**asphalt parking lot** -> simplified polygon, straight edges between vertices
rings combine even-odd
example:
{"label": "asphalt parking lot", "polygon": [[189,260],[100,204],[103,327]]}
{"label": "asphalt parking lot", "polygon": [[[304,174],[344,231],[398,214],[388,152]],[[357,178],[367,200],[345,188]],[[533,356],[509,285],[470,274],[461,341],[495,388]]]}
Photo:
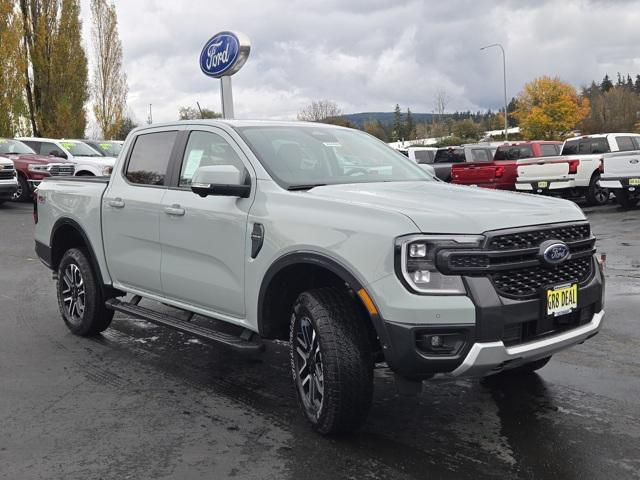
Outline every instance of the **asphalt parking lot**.
{"label": "asphalt parking lot", "polygon": [[600,252],[607,255],[606,323],[600,334],[587,343],[555,356],[548,366],[528,378],[492,378],[481,380],[432,380],[417,399],[397,396],[391,375],[383,369],[377,370],[374,403],[367,425],[359,434],[342,439],[327,439],[310,432],[298,411],[290,375],[287,346],[271,343],[262,358],[246,359],[165,329],[117,315],[111,328],[98,338],[84,339],[70,334],[59,316],[51,273],[34,257],[31,205],[7,203],[0,210],[0,479],[188,479],[211,478],[272,479],[549,478],[640,478],[640,210],[622,211],[613,205],[588,211]]}

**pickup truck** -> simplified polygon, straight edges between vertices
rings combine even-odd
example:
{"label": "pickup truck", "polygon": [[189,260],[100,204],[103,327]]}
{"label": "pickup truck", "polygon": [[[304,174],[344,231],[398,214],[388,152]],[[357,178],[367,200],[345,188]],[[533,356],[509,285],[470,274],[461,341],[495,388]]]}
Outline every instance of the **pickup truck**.
{"label": "pickup truck", "polygon": [[620,205],[625,208],[632,208],[637,205],[640,200],[640,150],[635,150],[616,153],[605,154],[603,161],[603,169],[600,182],[603,187],[610,189],[614,193],[617,200]]}
{"label": "pickup truck", "polygon": [[590,205],[602,205],[609,201],[609,191],[600,185],[600,177],[603,166],[603,154],[611,152],[638,150],[637,146],[640,139],[640,135],[628,133],[612,133],[606,134],[591,135],[568,139],[564,142],[560,157],[546,157],[535,159],[518,160],[516,190],[538,193],[558,193],[568,197],[573,196],[584,196]]}
{"label": "pickup truck", "polygon": [[15,169],[12,160],[0,157],[0,205],[4,203],[5,201],[13,199],[17,190],[18,186]]}
{"label": "pickup truck", "polygon": [[17,189],[14,195],[13,199],[19,201],[26,201],[31,199],[32,193],[43,178],[50,176],[56,176],[73,175],[75,170],[74,164],[69,163],[63,163],[52,161],[52,157],[43,157],[38,155],[29,147],[20,141],[0,138],[0,156],[12,161],[17,173]]}
{"label": "pickup truck", "polygon": [[438,148],[432,165],[438,178],[446,182],[451,182],[452,178],[452,166],[467,162],[471,163],[480,162],[490,162],[497,148],[490,145],[461,145],[463,146],[445,147]]}
{"label": "pickup truck", "polygon": [[60,161],[66,161],[74,164],[75,168],[75,175],[80,176],[100,176],[109,175],[115,163],[115,157],[106,157],[83,142],[72,140],[60,140],[36,137],[22,137],[17,139],[26,144],[41,156],[48,156],[57,158]]}
{"label": "pickup truck", "polygon": [[109,327],[115,311],[162,325],[249,355],[259,354],[271,340],[288,340],[293,381],[302,412],[315,430],[326,435],[354,430],[364,423],[372,403],[374,367],[385,365],[393,371],[400,393],[418,393],[423,381],[437,375],[477,377],[507,371],[520,375],[542,368],[554,354],[597,334],[603,322],[603,277],[589,223],[577,205],[564,200],[457,186],[440,182],[377,139],[357,130],[315,123],[225,120],[195,120],[140,127],[129,134],[111,177],[45,179],[38,188],[34,211],[36,254],[55,273],[59,312],[70,331],[81,336],[95,335]]}
{"label": "pickup truck", "polygon": [[457,163],[452,166],[452,184],[471,185],[494,189],[515,190],[515,183],[517,176],[516,163],[518,159],[558,155],[563,142],[545,141],[528,141],[524,142],[508,143],[498,146],[492,161]]}

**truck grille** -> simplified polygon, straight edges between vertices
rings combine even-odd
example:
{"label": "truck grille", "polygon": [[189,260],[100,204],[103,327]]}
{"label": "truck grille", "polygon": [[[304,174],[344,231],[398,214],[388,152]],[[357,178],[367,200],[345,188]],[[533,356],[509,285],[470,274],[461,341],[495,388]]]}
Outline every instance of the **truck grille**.
{"label": "truck grille", "polygon": [[54,165],[50,168],[49,172],[51,176],[73,176],[75,172],[75,165]]}
{"label": "truck grille", "polygon": [[[469,276],[485,276],[491,279],[498,294],[505,297],[516,299],[526,299],[538,297],[541,289],[571,281],[584,285],[590,280],[594,272],[594,263],[592,257],[595,252],[595,238],[591,236],[590,226],[585,221],[581,223],[534,227],[488,232],[485,235],[487,239],[482,250],[444,250],[437,253],[438,268],[445,274]],[[547,240],[561,240],[570,248],[570,257],[564,262],[555,266],[548,265],[540,260],[540,245]]]}
{"label": "truck grille", "polygon": [[8,166],[0,167],[0,180],[5,180],[14,178],[15,172],[13,165],[6,165]]}

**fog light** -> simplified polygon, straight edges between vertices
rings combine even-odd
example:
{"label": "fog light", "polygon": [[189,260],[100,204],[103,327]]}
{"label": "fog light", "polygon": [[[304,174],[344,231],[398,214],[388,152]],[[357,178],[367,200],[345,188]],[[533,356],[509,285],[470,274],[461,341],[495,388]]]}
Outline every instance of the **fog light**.
{"label": "fog light", "polygon": [[437,335],[434,335],[430,337],[430,343],[431,347],[435,348],[439,348],[443,346],[443,340],[441,336]]}
{"label": "fog light", "polygon": [[426,270],[418,270],[414,272],[413,273],[413,279],[414,283],[419,284],[425,284],[429,283],[431,278],[431,274],[430,271]]}
{"label": "fog light", "polygon": [[462,332],[450,333],[440,333],[432,334],[426,333],[422,334],[418,334],[417,341],[417,346],[420,350],[428,355],[441,355],[446,356],[458,354],[464,347],[466,343],[466,333],[461,331]]}
{"label": "fog light", "polygon": [[410,246],[409,253],[410,257],[417,258],[421,258],[426,257],[426,244],[411,244]]}

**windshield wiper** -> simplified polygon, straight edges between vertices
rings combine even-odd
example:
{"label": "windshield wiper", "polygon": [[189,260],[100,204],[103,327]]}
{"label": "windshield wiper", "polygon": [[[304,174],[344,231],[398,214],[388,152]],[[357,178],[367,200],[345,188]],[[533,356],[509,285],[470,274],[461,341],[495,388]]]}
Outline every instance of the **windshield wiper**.
{"label": "windshield wiper", "polygon": [[299,185],[292,185],[287,188],[288,191],[292,191],[309,190],[316,187],[326,186],[326,184],[301,184]]}

